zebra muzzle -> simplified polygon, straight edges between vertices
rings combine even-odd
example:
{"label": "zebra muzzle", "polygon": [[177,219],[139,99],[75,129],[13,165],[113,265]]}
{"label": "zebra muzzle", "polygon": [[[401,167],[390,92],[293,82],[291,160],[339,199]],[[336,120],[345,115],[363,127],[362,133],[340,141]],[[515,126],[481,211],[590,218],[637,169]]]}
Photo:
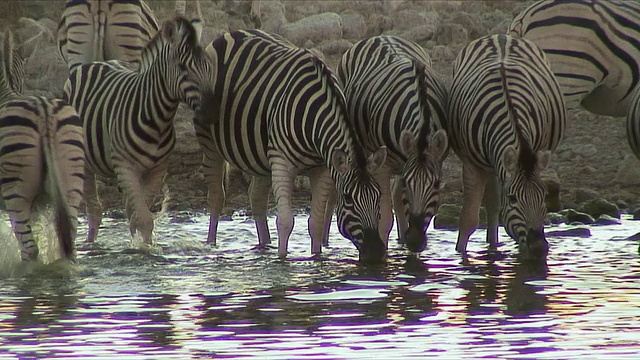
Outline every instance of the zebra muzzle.
{"label": "zebra muzzle", "polygon": [[363,234],[363,240],[358,248],[359,252],[359,260],[361,263],[372,264],[381,263],[385,261],[387,252],[386,245],[381,239],[377,229],[364,229]]}
{"label": "zebra muzzle", "polygon": [[426,247],[427,241],[426,228],[425,224],[428,224],[428,221],[425,222],[426,216],[416,215],[410,215],[409,220],[409,225],[407,230],[404,235],[406,245],[408,250],[412,252],[417,253],[422,252]]}
{"label": "zebra muzzle", "polygon": [[544,230],[529,229],[527,233],[526,240],[526,249],[521,249],[526,251],[525,256],[530,259],[541,259],[546,258],[547,254],[548,254],[549,246],[544,234]]}

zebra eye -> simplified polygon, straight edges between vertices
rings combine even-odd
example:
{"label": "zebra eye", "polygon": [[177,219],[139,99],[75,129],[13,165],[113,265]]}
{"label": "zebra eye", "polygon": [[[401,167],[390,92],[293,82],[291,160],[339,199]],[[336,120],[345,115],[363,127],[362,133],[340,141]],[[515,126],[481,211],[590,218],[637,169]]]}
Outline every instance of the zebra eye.
{"label": "zebra eye", "polygon": [[517,197],[514,195],[510,195],[508,196],[509,204],[511,205],[515,205],[517,202]]}

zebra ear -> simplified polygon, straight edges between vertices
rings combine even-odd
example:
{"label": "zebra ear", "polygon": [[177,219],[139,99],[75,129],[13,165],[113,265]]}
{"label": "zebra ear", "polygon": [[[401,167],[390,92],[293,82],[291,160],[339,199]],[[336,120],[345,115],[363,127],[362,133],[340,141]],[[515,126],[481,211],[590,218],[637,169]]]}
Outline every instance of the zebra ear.
{"label": "zebra ear", "polygon": [[204,24],[202,20],[198,18],[191,20],[191,23],[195,30],[197,42],[200,43],[204,26]]}
{"label": "zebra ear", "polygon": [[510,145],[506,148],[503,158],[503,164],[505,168],[510,175],[516,172],[517,170],[518,161],[517,156],[517,151],[515,147],[516,146]]}
{"label": "zebra ear", "polygon": [[548,151],[541,151],[536,154],[536,161],[537,159],[536,165],[536,169],[541,172],[542,171],[549,165],[551,157],[551,152],[547,150]]}
{"label": "zebra ear", "polygon": [[178,43],[180,39],[179,38],[177,23],[173,20],[168,20],[163,23],[161,31],[161,35],[164,41],[170,44],[174,45]]}
{"label": "zebra ear", "polygon": [[349,161],[347,156],[345,152],[343,150],[337,149],[333,152],[332,159],[332,164],[340,174],[343,174],[350,170],[350,166]]}
{"label": "zebra ear", "polygon": [[400,149],[404,155],[408,157],[409,155],[413,150],[415,145],[415,141],[414,137],[411,133],[411,132],[405,129],[401,132],[400,137]]}
{"label": "zebra ear", "polygon": [[429,152],[437,159],[441,160],[446,151],[448,147],[448,139],[446,131],[444,129],[440,129],[434,133],[430,138],[429,145]]}
{"label": "zebra ear", "polygon": [[367,168],[370,173],[373,173],[383,165],[386,159],[387,153],[387,151],[386,146],[383,146],[374,153],[368,157],[367,162]]}

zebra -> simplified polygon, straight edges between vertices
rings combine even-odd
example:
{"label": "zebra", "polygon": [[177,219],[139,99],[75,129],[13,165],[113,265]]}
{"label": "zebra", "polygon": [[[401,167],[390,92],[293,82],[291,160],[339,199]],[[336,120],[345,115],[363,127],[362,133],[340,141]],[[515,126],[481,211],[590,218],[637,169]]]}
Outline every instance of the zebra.
{"label": "zebra", "polygon": [[640,3],[636,1],[614,0],[546,0],[535,3],[515,17],[508,30],[509,35],[525,38],[533,42],[545,52],[564,95],[567,108],[573,109],[581,105],[587,110],[595,114],[618,117],[624,116],[629,106],[633,89],[640,80]]}
{"label": "zebra", "polygon": [[376,36],[359,42],[344,53],[338,65],[337,75],[344,87],[350,118],[368,150],[373,151],[381,146],[387,146],[387,158],[384,166],[376,175],[382,191],[381,202],[382,218],[380,228],[382,239],[388,239],[392,224],[390,177],[397,174],[393,191],[393,204],[396,216],[399,237],[411,252],[421,252],[426,246],[426,230],[437,209],[442,174],[441,167],[448,145],[445,123],[447,93],[445,87],[435,76],[430,57],[419,45],[395,36]]}
{"label": "zebra", "polygon": [[477,229],[479,210],[483,195],[487,212],[487,240],[492,248],[497,245],[498,225],[500,218],[508,235],[518,242],[521,257],[531,259],[544,259],[548,252],[548,244],[544,235],[545,201],[545,188],[539,173],[549,165],[551,155],[558,146],[564,133],[566,113],[564,99],[544,53],[531,41],[500,34],[480,38],[472,42],[461,51],[454,63],[452,84],[447,106],[450,144],[463,163],[463,205],[459,221],[460,225],[456,250],[464,254],[469,237]]}
{"label": "zebra", "polygon": [[341,234],[355,244],[362,262],[379,262],[386,256],[386,247],[378,233],[380,187],[370,174],[384,163],[387,149],[380,148],[367,157],[347,118],[345,98],[337,78],[325,63],[308,50],[296,47],[281,36],[258,30],[228,32],[213,40],[206,48],[214,67],[214,96],[202,109],[208,109],[207,116],[198,116],[194,121],[197,136],[203,151],[203,171],[208,188],[208,200],[211,211],[208,242],[215,244],[218,219],[224,202],[223,173],[225,161],[252,176],[250,196],[260,247],[271,242],[266,220],[269,189],[273,189],[277,210],[278,255],[286,259],[288,241],[294,221],[291,203],[291,194],[295,176],[299,173],[308,174],[311,187],[311,211],[308,223],[313,255],[321,252],[324,231],[331,219],[325,216],[327,200],[333,189],[337,189],[338,225]]}
{"label": "zebra", "polygon": [[142,51],[139,71],[133,71],[114,62],[83,64],[72,70],[64,88],[66,98],[76,109],[83,119],[88,166],[86,170],[85,193],[89,227],[87,242],[95,242],[102,215],[102,208],[97,196],[95,176],[114,177],[123,193],[132,236],[138,231],[145,244],[152,244],[153,219],[149,207],[154,194],[161,188],[167,169],[169,156],[175,145],[176,138],[173,120],[180,102],[186,102],[194,111],[200,107],[202,94],[211,91],[211,62],[198,42],[201,31],[183,17],[179,16],[165,22],[160,30]]}
{"label": "zebra", "polygon": [[71,70],[78,65],[96,61],[118,60],[131,64],[132,68],[137,68],[140,60],[140,56],[147,43],[159,30],[158,23],[150,7],[142,0],[67,0],[58,27],[57,39],[58,45],[58,51]]}
{"label": "zebra", "polygon": [[21,260],[26,261],[34,261],[38,259],[39,251],[32,232],[32,223],[34,211],[39,211],[42,205],[49,203],[53,206],[55,227],[62,257],[73,260],[75,256],[75,242],[78,214],[83,195],[84,148],[81,121],[74,109],[59,99],[48,99],[44,97],[21,95],[24,81],[24,72],[25,62],[13,46],[13,35],[8,29],[4,35],[0,75],[0,192],[10,218],[13,230],[20,246]]}

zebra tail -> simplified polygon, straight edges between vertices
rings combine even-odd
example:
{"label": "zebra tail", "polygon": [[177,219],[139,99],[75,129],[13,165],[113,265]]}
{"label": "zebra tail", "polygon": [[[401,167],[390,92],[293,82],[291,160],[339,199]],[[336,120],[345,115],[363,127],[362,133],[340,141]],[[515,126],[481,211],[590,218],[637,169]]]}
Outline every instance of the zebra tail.
{"label": "zebra tail", "polygon": [[64,190],[61,174],[62,169],[59,168],[58,156],[56,146],[55,136],[51,128],[42,138],[45,161],[45,171],[47,175],[46,184],[48,184],[48,193],[51,198],[53,206],[56,232],[58,237],[64,258],[69,259],[74,259],[74,226],[71,221],[71,214],[65,188]]}
{"label": "zebra tail", "polygon": [[5,28],[4,37],[2,53],[2,62],[0,72],[0,83],[4,88],[0,90],[10,90],[13,88],[12,83],[13,79],[11,75],[11,67],[13,63],[14,49],[14,43],[13,36],[9,28]]}

